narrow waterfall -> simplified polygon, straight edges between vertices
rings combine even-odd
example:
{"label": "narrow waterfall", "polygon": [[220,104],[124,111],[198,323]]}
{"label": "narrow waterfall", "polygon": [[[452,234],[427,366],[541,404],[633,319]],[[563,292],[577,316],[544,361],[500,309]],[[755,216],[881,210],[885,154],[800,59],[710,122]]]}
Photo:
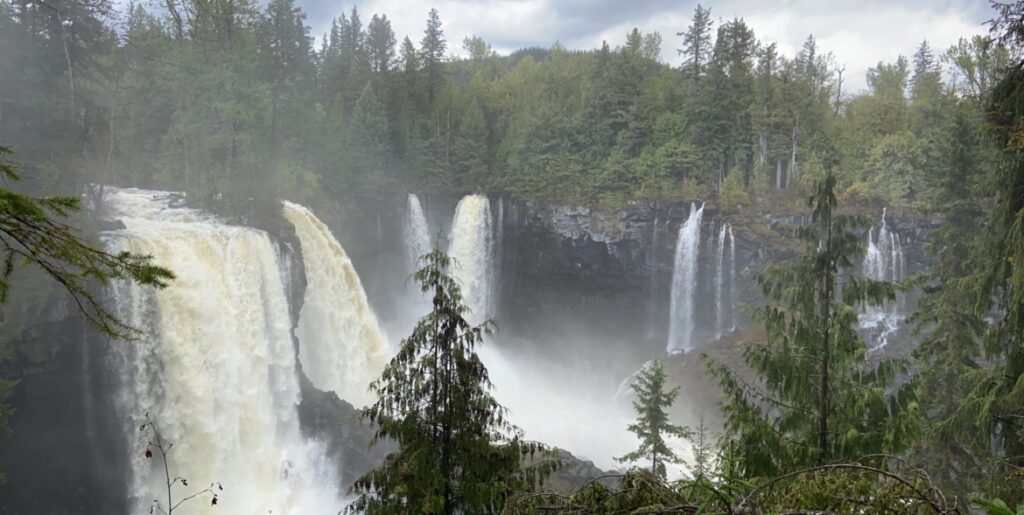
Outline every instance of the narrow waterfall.
{"label": "narrow waterfall", "polygon": [[485,320],[491,315],[492,301],[491,291],[492,285],[491,212],[488,198],[482,195],[468,195],[459,201],[453,218],[449,240],[450,241],[448,253],[454,260],[453,275],[460,283],[464,300],[470,311],[468,319],[475,323],[479,323]]}
{"label": "narrow waterfall", "polygon": [[300,399],[287,298],[274,245],[264,231],[228,225],[197,211],[173,206],[174,195],[163,192],[107,188],[110,217],[122,221],[126,227],[102,235],[110,251],[129,251],[153,256],[157,263],[170,267],[178,278],[162,291],[119,281],[108,289],[116,313],[130,325],[141,330],[137,340],[116,345],[114,365],[118,368],[123,391],[118,401],[133,442],[141,442],[131,453],[133,513],[145,513],[156,498],[166,511],[166,487],[162,462],[142,456],[147,436],[138,431],[148,413],[174,451],[169,454],[170,475],[186,477],[190,486],[175,486],[177,500],[218,480],[224,487],[218,507],[204,497],[183,506],[190,513],[240,514],[313,512],[339,506],[336,471],[321,461],[324,450],[301,439],[296,409]]}
{"label": "narrow waterfall", "polygon": [[675,249],[671,292],[669,336],[667,347],[668,352],[686,352],[692,349],[692,337],[694,330],[694,298],[696,291],[696,278],[700,237],[700,226],[704,208],[692,204],[689,218],[680,228]]}
{"label": "narrow waterfall", "polygon": [[729,282],[730,286],[729,296],[730,296],[728,304],[730,308],[731,318],[731,327],[730,331],[735,331],[737,328],[737,312],[736,305],[738,301],[737,290],[737,267],[735,249],[735,240],[731,223],[728,230],[729,250],[730,276]]}
{"label": "narrow waterfall", "polygon": [[326,226],[305,207],[289,202],[283,202],[283,214],[295,228],[301,247],[307,283],[296,334],[299,341],[299,359],[305,374],[318,389],[333,391],[358,407],[372,400],[367,388],[370,382],[377,378],[388,360],[388,346],[376,318],[369,305],[358,275],[345,251]]}
{"label": "narrow waterfall", "polygon": [[726,240],[728,233],[729,224],[723,223],[720,228],[717,243],[717,258],[715,272],[715,310],[716,316],[715,335],[715,339],[722,337],[725,317],[723,299],[723,284],[726,273],[725,270],[725,256]]}
{"label": "narrow waterfall", "polygon": [[902,279],[904,275],[905,262],[900,239],[898,234],[890,229],[886,221],[886,211],[884,208],[876,236],[875,227],[870,228],[868,236],[867,248],[863,262],[863,270],[866,277],[879,281],[897,281]]}
{"label": "narrow waterfall", "polygon": [[[904,278],[905,270],[905,260],[899,235],[888,227],[886,220],[886,209],[883,210],[879,225],[869,229],[867,247],[862,265],[863,273],[867,278],[879,281],[898,281]],[[883,349],[888,343],[889,337],[899,329],[905,316],[901,308],[902,300],[898,294],[896,302],[889,302],[882,306],[871,306],[864,309],[860,315],[860,329],[867,331],[869,336],[869,351],[873,352]]]}
{"label": "narrow waterfall", "polygon": [[407,203],[406,243],[410,272],[419,269],[419,258],[428,253],[432,250],[432,240],[424,213],[417,194],[409,193]]}

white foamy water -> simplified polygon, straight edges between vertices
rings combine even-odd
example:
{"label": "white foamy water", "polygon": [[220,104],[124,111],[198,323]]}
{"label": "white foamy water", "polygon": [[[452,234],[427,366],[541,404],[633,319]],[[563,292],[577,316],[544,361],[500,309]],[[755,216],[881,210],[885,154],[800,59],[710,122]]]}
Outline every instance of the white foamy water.
{"label": "white foamy water", "polygon": [[[341,505],[335,468],[323,461],[324,451],[319,445],[302,440],[296,410],[300,397],[286,296],[278,256],[266,232],[226,224],[195,210],[172,207],[174,197],[165,192],[109,188],[107,196],[111,217],[120,219],[127,227],[103,234],[110,251],[126,250],[153,256],[156,262],[173,270],[178,277],[163,291],[120,281],[109,289],[115,310],[125,322],[143,331],[137,341],[116,344],[116,364],[124,388],[118,403],[137,437],[147,411],[172,447],[169,457],[170,474],[187,478],[189,486],[175,485],[173,494],[176,501],[216,481],[223,484],[219,505],[214,507],[205,495],[178,508],[187,513],[249,514],[256,513],[335,513]],[[129,489],[133,497],[133,513],[147,513],[154,498],[167,510],[165,479],[159,457],[144,458],[145,440],[131,452],[131,477]]]}
{"label": "white foamy water", "polygon": [[369,384],[379,376],[390,357],[387,342],[370,307],[360,280],[346,252],[324,224],[308,208],[284,201],[283,214],[294,226],[301,245],[307,283],[296,332],[299,342],[299,357],[303,370],[315,386],[323,390],[333,391],[358,407],[370,403],[373,399],[368,389]]}

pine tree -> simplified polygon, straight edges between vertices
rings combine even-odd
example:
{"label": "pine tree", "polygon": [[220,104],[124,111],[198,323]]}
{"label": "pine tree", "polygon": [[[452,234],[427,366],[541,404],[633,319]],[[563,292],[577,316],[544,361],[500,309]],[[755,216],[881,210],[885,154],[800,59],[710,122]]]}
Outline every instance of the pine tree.
{"label": "pine tree", "polygon": [[848,229],[859,225],[859,220],[836,215],[835,180],[831,174],[819,183],[810,202],[813,223],[798,232],[807,249],[798,257],[770,267],[756,278],[770,304],[755,311],[754,318],[764,326],[768,341],[749,344],[744,350],[744,360],[755,376],[752,381],[725,366],[709,361],[709,369],[718,380],[727,400],[723,404],[727,440],[740,456],[743,475],[750,477],[768,477],[803,467],[880,454],[898,454],[911,443],[916,427],[917,407],[912,384],[894,385],[895,376],[906,368],[902,362],[893,360],[865,363],[866,348],[856,331],[858,307],[894,299],[894,285],[850,277],[838,291],[840,272],[853,269],[854,260],[863,254],[858,237]]}
{"label": "pine tree", "polygon": [[378,427],[373,441],[395,440],[399,449],[388,455],[383,464],[356,481],[352,491],[359,496],[348,509],[350,513],[389,514],[422,513],[497,513],[509,495],[531,487],[545,477],[555,463],[542,459],[530,458],[543,449],[537,444],[522,441],[521,430],[507,422],[506,411],[490,394],[491,385],[487,370],[475,351],[494,325],[490,320],[474,327],[463,317],[468,313],[459,286],[449,275],[451,260],[436,248],[423,259],[424,266],[414,274],[423,292],[433,296],[433,310],[420,320],[410,336],[402,341],[399,351],[371,387],[379,398],[362,416]]}
{"label": "pine tree", "polygon": [[682,461],[665,440],[666,436],[687,437],[691,434],[688,428],[670,423],[667,411],[674,402],[679,392],[679,387],[666,391],[666,374],[660,361],[655,360],[651,365],[640,372],[631,386],[637,397],[633,404],[638,417],[636,422],[629,425],[628,429],[638,437],[640,445],[636,450],[616,459],[620,462],[633,462],[642,461],[650,464],[651,472],[662,479],[666,477],[666,464],[678,464]]}
{"label": "pine tree", "polygon": [[713,23],[711,19],[711,8],[705,9],[699,3],[695,9],[692,23],[685,32],[678,32],[677,36],[683,36],[683,48],[677,52],[685,57],[683,68],[684,72],[695,80],[700,77],[704,71],[703,67],[710,57],[712,48],[711,35],[711,30]]}

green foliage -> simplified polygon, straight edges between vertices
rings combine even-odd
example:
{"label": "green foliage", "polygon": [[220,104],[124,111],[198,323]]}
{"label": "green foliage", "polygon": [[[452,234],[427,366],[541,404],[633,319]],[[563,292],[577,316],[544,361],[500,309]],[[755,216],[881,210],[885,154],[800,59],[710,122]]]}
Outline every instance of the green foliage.
{"label": "green foliage", "polygon": [[[123,34],[104,24],[104,9],[59,2],[73,18],[63,34],[52,11],[32,2],[0,6],[0,76],[5,77],[4,130],[39,174],[39,185],[63,186],[62,173],[75,168],[83,181],[186,190],[191,200],[233,216],[249,216],[253,204],[310,191],[305,184],[315,184],[319,201],[344,203],[353,197],[380,197],[408,191],[495,191],[534,201],[563,201],[617,209],[630,200],[696,200],[724,187],[739,192],[727,179],[737,174],[743,187],[807,190],[824,176],[824,162],[839,162],[832,171],[854,197],[919,206],[927,196],[924,174],[942,166],[941,134],[948,129],[956,103],[936,69],[940,62],[925,45],[915,62],[880,63],[869,72],[870,91],[852,96],[842,90],[835,60],[810,37],[794,58],[781,56],[774,45],[761,44],[742,18],[713,23],[710,10],[698,5],[688,30],[679,33],[685,64],[677,71],[658,61],[662,35],[634,28],[620,44],[587,51],[568,51],[560,46],[503,57],[479,37],[466,38],[467,59],[449,57],[440,12],[430,10],[422,39],[397,41],[388,17],[371,15],[368,25],[355,7],[332,21],[329,33],[315,46],[295,0],[273,0],[260,12],[251,1],[128,6]],[[942,58],[954,67],[955,89],[977,95],[996,80],[1009,55],[1000,42],[985,38],[961,42]],[[72,45],[67,56],[56,43],[66,38]],[[293,189],[288,182],[298,173],[304,185]]]}
{"label": "green foliage", "polygon": [[1024,505],[1019,505],[1016,511],[1015,511],[1008,506],[1005,502],[1000,499],[990,500],[992,501],[979,499],[973,502],[985,510],[986,515],[1024,515]]}
{"label": "green foliage", "polygon": [[743,186],[742,179],[738,173],[732,173],[726,177],[719,191],[718,200],[718,204],[721,211],[726,214],[739,212],[742,208],[750,205],[750,198]]}
{"label": "green foliage", "polygon": [[639,448],[615,460],[623,463],[642,462],[650,465],[650,471],[661,479],[666,477],[666,464],[677,464],[683,461],[664,439],[668,437],[688,438],[691,432],[688,428],[671,423],[666,410],[671,407],[679,393],[680,387],[676,387],[670,390],[665,390],[666,376],[663,366],[660,361],[655,360],[652,364],[640,371],[631,385],[636,397],[632,404],[638,417],[636,422],[628,426],[629,431],[635,434],[640,441]]}
{"label": "green foliage", "polygon": [[725,395],[726,437],[740,457],[740,469],[743,477],[771,477],[797,468],[874,454],[897,454],[913,441],[918,409],[912,385],[893,386],[896,375],[905,371],[905,364],[894,360],[866,361],[866,348],[856,331],[857,308],[894,299],[894,285],[849,277],[838,291],[839,270],[849,270],[862,253],[858,236],[849,231],[858,221],[835,214],[834,178],[830,176],[820,184],[810,202],[813,224],[798,231],[806,249],[799,257],[769,267],[755,279],[771,304],[753,311],[754,318],[764,326],[768,341],[748,344],[744,351],[744,361],[753,373],[753,378],[709,360],[708,369],[719,381]]}
{"label": "green foliage", "polygon": [[[79,199],[64,196],[34,197],[0,187],[0,251],[3,255],[3,270],[0,276],[0,303],[6,303],[10,295],[10,279],[18,266],[31,265],[41,269],[68,292],[84,316],[102,332],[113,337],[130,337],[133,329],[106,310],[90,287],[90,280],[105,286],[115,279],[125,279],[160,288],[165,286],[174,276],[169,270],[153,265],[150,257],[124,252],[112,255],[100,250],[77,235],[74,228],[59,220],[80,209]],[[0,175],[13,182],[20,178],[7,156],[12,152],[10,148],[0,146]]]}
{"label": "green foliage", "polygon": [[474,327],[464,318],[466,310],[458,284],[448,275],[451,260],[436,248],[424,258],[424,266],[414,274],[424,293],[432,295],[433,310],[422,318],[378,379],[370,386],[379,398],[362,416],[378,427],[373,441],[395,440],[399,449],[388,455],[384,463],[355,482],[351,490],[359,497],[348,507],[351,513],[492,513],[500,511],[508,495],[527,490],[541,482],[557,463],[542,458],[546,450],[540,445],[522,440],[521,431],[507,421],[505,409],[491,397],[488,371],[474,351],[494,324],[489,321]]}

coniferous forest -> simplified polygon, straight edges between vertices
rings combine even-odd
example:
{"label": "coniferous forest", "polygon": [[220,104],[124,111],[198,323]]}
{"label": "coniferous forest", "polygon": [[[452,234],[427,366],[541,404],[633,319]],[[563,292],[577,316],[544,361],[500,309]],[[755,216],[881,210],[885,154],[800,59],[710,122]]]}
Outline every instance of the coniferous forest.
{"label": "coniferous forest", "polygon": [[318,35],[295,0],[129,0],[0,0],[0,513],[393,513],[1024,514],[1024,268],[1024,118],[1024,2],[990,0],[990,21],[944,48],[925,41],[867,69],[862,88],[839,57],[810,34],[794,53],[758,35],[741,17],[720,19],[715,5],[682,6],[690,20],[671,35],[636,27],[592,49],[547,42],[507,52],[474,35],[455,42],[446,32],[444,12],[404,13],[422,20],[420,33],[397,34],[388,16],[349,6]]}

